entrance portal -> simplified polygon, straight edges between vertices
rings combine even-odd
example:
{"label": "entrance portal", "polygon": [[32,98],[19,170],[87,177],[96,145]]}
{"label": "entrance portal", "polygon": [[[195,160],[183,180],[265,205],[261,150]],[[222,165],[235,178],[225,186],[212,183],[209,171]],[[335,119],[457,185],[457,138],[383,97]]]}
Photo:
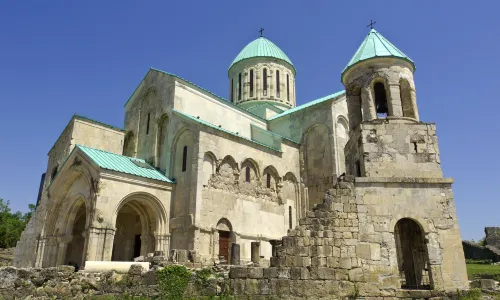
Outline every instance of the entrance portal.
{"label": "entrance portal", "polygon": [[230,261],[229,260],[229,248],[230,236],[230,232],[228,231],[219,231],[219,257],[223,256],[226,262]]}
{"label": "entrance portal", "polygon": [[406,289],[431,289],[431,278],[429,268],[428,258],[423,231],[417,222],[407,218],[403,218],[396,223],[395,230],[395,237],[397,252],[398,264],[401,282],[401,288]]}
{"label": "entrance portal", "polygon": [[82,200],[81,202],[74,219],[73,228],[71,232],[71,241],[68,243],[65,255],[64,264],[69,265],[75,266],[76,269],[81,268],[83,261],[83,255],[85,243],[85,239],[83,235],[85,230],[86,220],[86,208]]}

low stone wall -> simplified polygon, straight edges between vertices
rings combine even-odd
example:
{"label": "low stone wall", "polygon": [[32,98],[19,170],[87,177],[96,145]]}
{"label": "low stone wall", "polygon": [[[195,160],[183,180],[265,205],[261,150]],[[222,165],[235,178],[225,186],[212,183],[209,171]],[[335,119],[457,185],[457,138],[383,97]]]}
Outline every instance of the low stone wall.
{"label": "low stone wall", "polygon": [[466,259],[482,260],[490,260],[494,262],[500,262],[500,254],[496,248],[491,246],[484,247],[480,245],[470,241],[462,241],[462,245],[464,250],[464,254]]}

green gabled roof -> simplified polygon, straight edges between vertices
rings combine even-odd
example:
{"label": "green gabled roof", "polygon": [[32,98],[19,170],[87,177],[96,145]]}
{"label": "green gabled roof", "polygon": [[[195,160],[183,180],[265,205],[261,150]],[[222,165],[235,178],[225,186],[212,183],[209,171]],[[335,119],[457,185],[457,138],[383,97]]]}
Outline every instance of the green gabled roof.
{"label": "green gabled roof", "polygon": [[342,75],[350,68],[358,63],[372,58],[379,57],[393,57],[400,58],[407,61],[412,64],[413,68],[415,69],[414,62],[405,54],[374,29],[371,29],[367,36],[364,40],[360,46],[343,71]]}
{"label": "green gabled roof", "polygon": [[263,37],[260,37],[255,40],[249,43],[236,57],[230,65],[229,70],[236,63],[242,61],[246,59],[257,57],[266,57],[279,59],[284,61],[290,64],[295,72],[296,72],[295,68],[293,64],[286,54],[277,46],[269,40]]}
{"label": "green gabled roof", "polygon": [[315,105],[324,102],[328,100],[332,100],[346,93],[345,92],[344,90],[332,94],[328,95],[315,100],[309,102],[291,109],[287,110],[280,114],[276,115],[269,119],[269,121],[277,119],[282,117],[296,112],[301,110]]}
{"label": "green gabled roof", "polygon": [[169,179],[142,159],[133,158],[101,150],[80,145],[75,146],[84,153],[101,168],[118,172],[166,182],[171,183],[175,183]]}

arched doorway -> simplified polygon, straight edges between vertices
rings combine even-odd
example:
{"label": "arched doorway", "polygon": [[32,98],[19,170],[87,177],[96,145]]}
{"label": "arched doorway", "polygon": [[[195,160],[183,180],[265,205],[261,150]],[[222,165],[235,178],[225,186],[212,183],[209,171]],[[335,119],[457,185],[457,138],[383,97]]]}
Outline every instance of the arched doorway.
{"label": "arched doorway", "polygon": [[84,204],[81,204],[77,210],[72,228],[70,235],[67,236],[70,241],[67,246],[64,264],[73,266],[77,269],[81,268],[83,264],[85,243],[85,237],[84,237],[86,226],[86,208]]}
{"label": "arched doorway", "polygon": [[395,228],[395,239],[397,252],[398,266],[400,274],[401,284],[401,288],[406,289],[431,289],[432,284],[426,244],[423,231],[420,225],[412,219],[407,218],[403,218],[396,223]]}
{"label": "arched doorway", "polygon": [[230,222],[226,219],[224,218],[220,220],[219,221],[217,225],[218,237],[218,255],[219,259],[224,259],[227,264],[229,261],[229,257],[231,245],[232,235],[232,226]]}
{"label": "arched doorway", "polygon": [[123,200],[116,211],[115,228],[116,228],[111,259],[113,261],[133,261],[136,257],[157,251],[168,251],[168,232],[166,226],[166,214],[164,209],[157,199],[148,194],[142,193],[130,195]]}

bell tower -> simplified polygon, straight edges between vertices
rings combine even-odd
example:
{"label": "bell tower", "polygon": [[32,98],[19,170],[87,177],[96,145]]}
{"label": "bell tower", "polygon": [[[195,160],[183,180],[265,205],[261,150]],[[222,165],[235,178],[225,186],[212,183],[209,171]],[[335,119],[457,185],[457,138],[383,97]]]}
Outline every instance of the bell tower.
{"label": "bell tower", "polygon": [[347,173],[359,177],[369,176],[376,177],[420,177],[431,178],[442,177],[436,133],[434,124],[419,123],[419,118],[414,81],[415,64],[412,60],[375,30],[371,29],[367,36],[344,70],[341,78],[346,90],[350,132],[350,138],[346,146],[346,159]]}

